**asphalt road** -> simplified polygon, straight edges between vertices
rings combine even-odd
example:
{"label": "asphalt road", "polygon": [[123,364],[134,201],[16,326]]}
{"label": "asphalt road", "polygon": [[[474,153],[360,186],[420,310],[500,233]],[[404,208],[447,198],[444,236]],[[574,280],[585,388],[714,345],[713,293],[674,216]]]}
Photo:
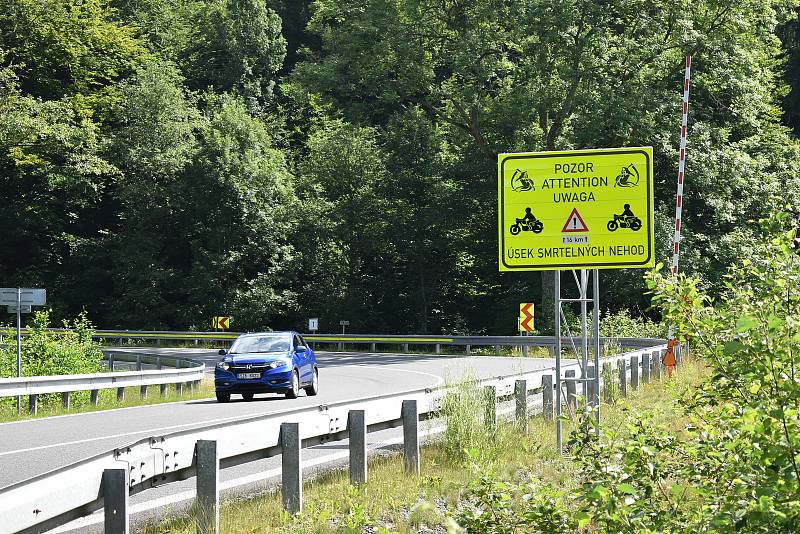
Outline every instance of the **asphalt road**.
{"label": "asphalt road", "polygon": [[[483,378],[534,370],[555,365],[552,359],[525,358],[436,356],[401,354],[333,353],[317,352],[320,374],[320,394],[315,397],[306,397],[304,393],[297,399],[289,400],[280,395],[258,395],[251,403],[235,399],[229,404],[220,404],[212,399],[189,401],[55,417],[0,424],[0,488],[94,455],[132,443],[147,436],[160,435],[213,423],[264,414],[276,414],[292,408],[319,405],[380,394],[400,392],[423,387],[432,387],[464,377]],[[180,349],[145,349],[148,353],[177,354],[204,361],[211,369],[218,359],[216,350]]]}

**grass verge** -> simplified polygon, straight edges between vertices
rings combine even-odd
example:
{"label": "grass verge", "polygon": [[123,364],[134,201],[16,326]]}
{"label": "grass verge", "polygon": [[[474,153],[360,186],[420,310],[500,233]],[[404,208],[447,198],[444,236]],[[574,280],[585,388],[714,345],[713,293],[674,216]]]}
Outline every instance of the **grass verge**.
{"label": "grass verge", "polygon": [[73,392],[70,397],[70,409],[63,409],[60,394],[39,395],[38,415],[33,416],[28,413],[28,396],[22,397],[22,413],[17,416],[16,407],[16,399],[12,397],[0,399],[0,422],[9,422],[69,414],[82,413],[183,401],[209,398],[214,396],[215,389],[213,379],[203,379],[199,387],[195,387],[193,391],[189,391],[188,385],[184,384],[182,393],[178,393],[176,385],[169,385],[166,394],[162,397],[158,385],[148,386],[146,399],[142,397],[138,386],[125,388],[124,400],[117,401],[117,388],[99,390],[97,406],[90,403],[90,392]]}
{"label": "grass verge", "polygon": [[[470,458],[483,455],[491,464],[493,473],[502,479],[521,481],[540,480],[568,491],[574,484],[576,468],[569,458],[556,454],[554,424],[537,417],[531,418],[526,433],[511,424],[503,424],[487,439],[474,439],[475,425],[476,397],[462,390],[462,406],[472,411],[463,413],[456,431],[422,448],[422,476],[409,476],[403,472],[402,459],[395,455],[372,459],[369,463],[369,483],[359,488],[349,486],[348,474],[340,470],[304,483],[304,511],[296,516],[290,516],[282,510],[280,493],[268,492],[256,497],[226,504],[221,511],[221,531],[227,533],[253,532],[356,533],[368,532],[383,533],[459,532],[450,516],[461,507],[470,506],[467,490],[480,474],[470,468]],[[678,400],[686,389],[694,387],[707,372],[702,365],[690,361],[670,379],[648,384],[602,409],[602,425],[611,428],[622,424],[631,414],[647,412],[653,421],[668,424],[678,434],[686,423]],[[144,525],[143,533],[187,533],[196,531],[192,515]],[[481,448],[458,451],[458,445],[464,438],[481,443]],[[459,418],[456,400],[445,415],[448,419]],[[565,437],[571,429],[571,422],[565,422]]]}

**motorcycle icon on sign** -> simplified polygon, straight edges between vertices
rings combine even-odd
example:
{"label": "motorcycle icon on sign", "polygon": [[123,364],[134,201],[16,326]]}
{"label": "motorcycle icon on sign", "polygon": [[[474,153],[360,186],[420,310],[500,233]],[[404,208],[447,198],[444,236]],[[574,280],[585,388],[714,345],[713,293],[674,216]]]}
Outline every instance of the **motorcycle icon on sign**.
{"label": "motorcycle icon on sign", "polygon": [[625,203],[623,213],[619,215],[615,214],[613,215],[613,219],[608,222],[607,229],[612,232],[617,230],[619,228],[628,228],[633,231],[637,231],[641,229],[642,225],[641,219],[635,216],[630,209],[630,205]]}
{"label": "motorcycle icon on sign", "polygon": [[522,231],[530,231],[537,234],[542,232],[543,228],[543,223],[537,219],[535,217],[531,212],[531,208],[526,208],[526,215],[522,218],[516,218],[516,222],[510,228],[510,233],[513,235],[517,235]]}

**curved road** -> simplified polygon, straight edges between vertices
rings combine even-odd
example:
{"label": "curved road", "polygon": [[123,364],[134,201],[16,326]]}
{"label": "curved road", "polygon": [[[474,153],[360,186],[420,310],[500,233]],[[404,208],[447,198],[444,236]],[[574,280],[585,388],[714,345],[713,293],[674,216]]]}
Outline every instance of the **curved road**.
{"label": "curved road", "polygon": [[[309,398],[303,392],[298,399],[289,400],[280,395],[259,395],[251,403],[234,398],[230,404],[219,404],[213,398],[54,417],[0,424],[0,488],[111,449],[127,445],[147,436],[160,435],[213,423],[258,415],[279,413],[291,408],[328,404],[332,402],[435,386],[467,376],[477,378],[506,375],[549,367],[555,363],[552,359],[491,357],[437,356],[401,354],[333,353],[317,352],[320,374],[320,394]],[[218,359],[216,350],[182,349],[145,349],[148,353],[177,354],[203,361],[213,374],[213,366]],[[129,349],[138,353],[144,349]]]}

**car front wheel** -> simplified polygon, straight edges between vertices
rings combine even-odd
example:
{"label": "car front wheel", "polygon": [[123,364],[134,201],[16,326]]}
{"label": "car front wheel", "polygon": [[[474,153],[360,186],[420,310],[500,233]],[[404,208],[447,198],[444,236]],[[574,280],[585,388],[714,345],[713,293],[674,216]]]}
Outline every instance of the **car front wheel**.
{"label": "car front wheel", "polygon": [[314,396],[318,394],[318,370],[315,368],[313,372],[312,381],[311,385],[304,388],[307,395],[310,396]]}
{"label": "car front wheel", "polygon": [[219,403],[226,403],[230,401],[230,394],[222,393],[216,393],[216,398]]}
{"label": "car front wheel", "polygon": [[286,398],[293,399],[297,398],[299,391],[299,376],[296,370],[292,374],[291,388],[287,390],[285,394]]}

